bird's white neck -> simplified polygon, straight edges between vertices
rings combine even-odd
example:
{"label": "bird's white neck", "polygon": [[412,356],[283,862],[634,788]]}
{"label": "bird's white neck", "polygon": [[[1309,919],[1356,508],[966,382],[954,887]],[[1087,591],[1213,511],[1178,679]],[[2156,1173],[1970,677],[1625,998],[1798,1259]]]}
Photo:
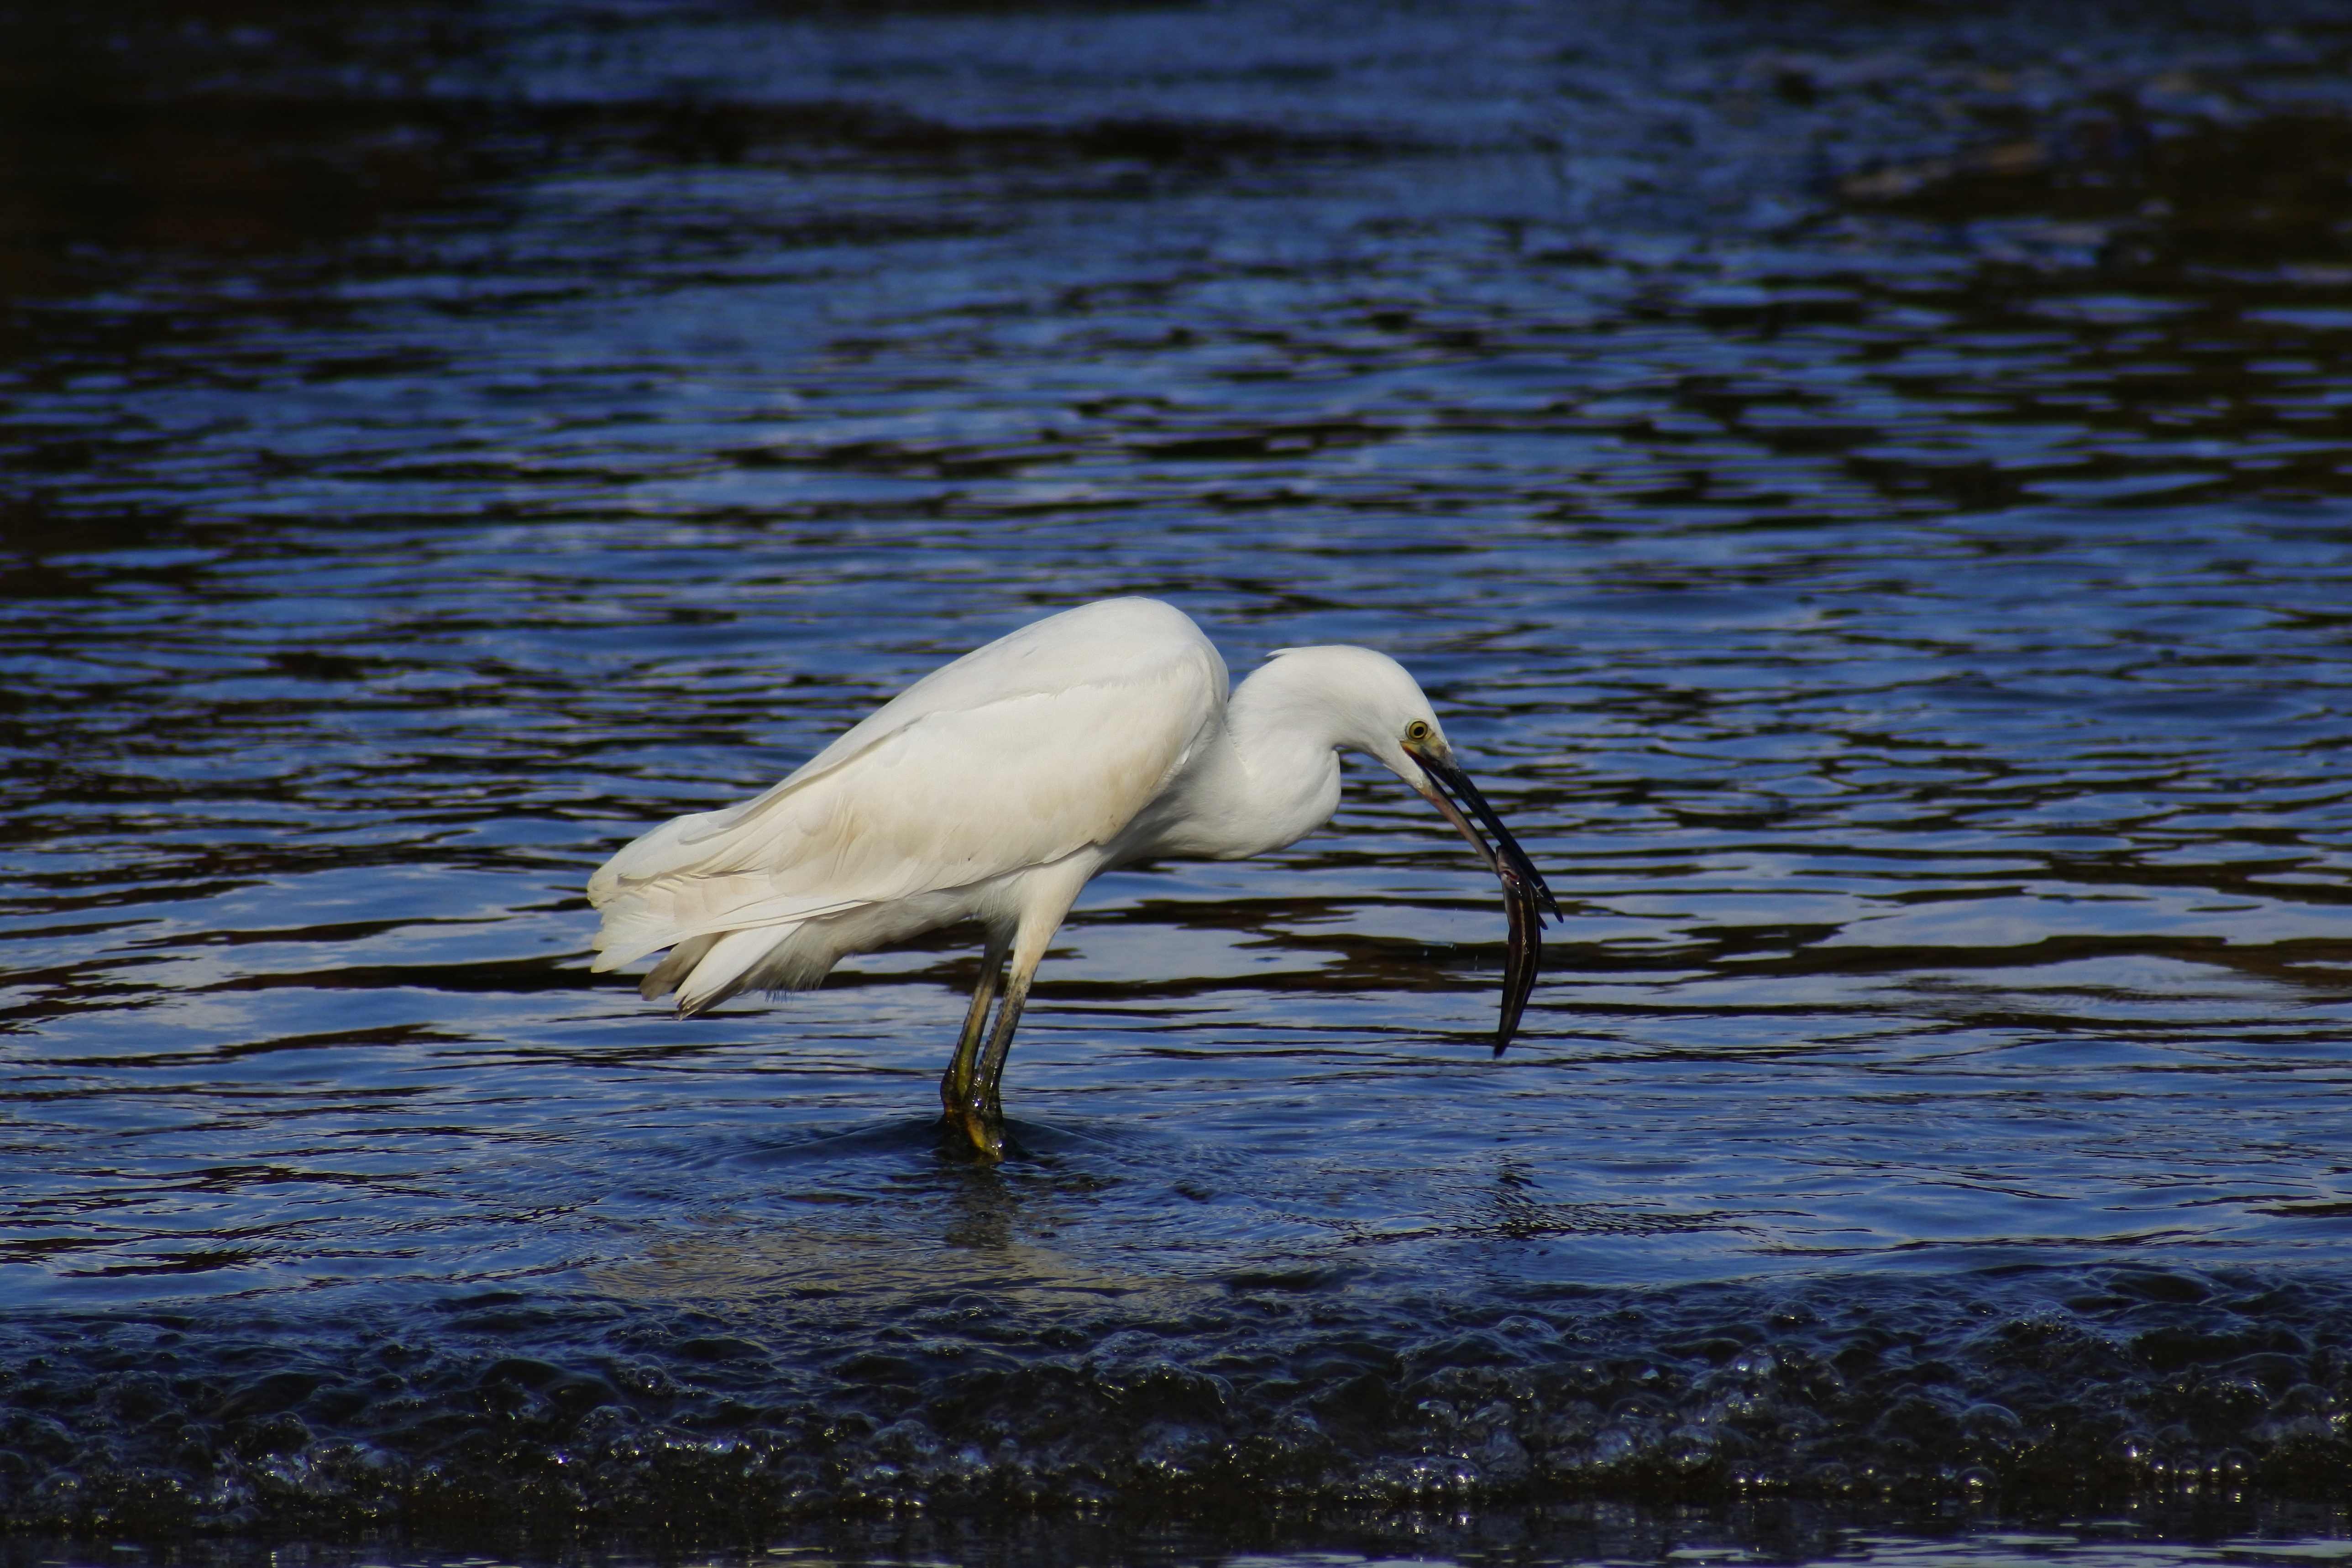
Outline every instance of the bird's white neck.
{"label": "bird's white neck", "polygon": [[1286,846],[1328,822],[1341,797],[1338,748],[1360,744],[1333,705],[1324,674],[1310,658],[1296,655],[1276,659],[1253,674],[1232,693],[1223,729],[1206,742],[1149,816],[1154,821],[1141,822],[1133,855],[1238,859]]}

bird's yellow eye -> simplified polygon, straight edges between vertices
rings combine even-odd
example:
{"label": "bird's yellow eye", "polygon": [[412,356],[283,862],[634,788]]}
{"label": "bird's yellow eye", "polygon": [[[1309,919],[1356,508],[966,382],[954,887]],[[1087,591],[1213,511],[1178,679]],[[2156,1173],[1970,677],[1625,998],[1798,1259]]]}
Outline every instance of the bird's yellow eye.
{"label": "bird's yellow eye", "polygon": [[1404,732],[1404,739],[1410,743],[1419,743],[1427,741],[1433,736],[1433,728],[1427,722],[1416,719],[1408,724]]}

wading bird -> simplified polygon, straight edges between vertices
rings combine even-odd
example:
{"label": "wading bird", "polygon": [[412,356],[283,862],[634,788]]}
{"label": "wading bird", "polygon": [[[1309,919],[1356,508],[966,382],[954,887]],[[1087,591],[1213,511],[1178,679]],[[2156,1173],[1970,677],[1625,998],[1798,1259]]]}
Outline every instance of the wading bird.
{"label": "wading bird", "polygon": [[1000,1079],[1039,961],[1087,881],[1111,867],[1158,857],[1238,859],[1286,846],[1328,821],[1340,800],[1339,750],[1367,752],[1435,805],[1501,880],[1510,922],[1496,1055],[1508,1044],[1536,979],[1542,912],[1559,908],[1528,856],[1458,766],[1426,696],[1395,660],[1360,646],[1284,649],[1232,691],[1218,650],[1181,611],[1150,599],[1098,601],[1046,618],[966,654],[917,682],[760,797],[730,809],[679,817],[636,839],[593,873],[587,894],[603,915],[593,968],[605,971],[669,947],[639,988],[648,1001],[676,989],[680,1016],[692,1016],[740,991],[813,988],[840,959],[971,918],[986,927],[986,959],[940,1092],[947,1121],[991,1159],[1002,1156]]}

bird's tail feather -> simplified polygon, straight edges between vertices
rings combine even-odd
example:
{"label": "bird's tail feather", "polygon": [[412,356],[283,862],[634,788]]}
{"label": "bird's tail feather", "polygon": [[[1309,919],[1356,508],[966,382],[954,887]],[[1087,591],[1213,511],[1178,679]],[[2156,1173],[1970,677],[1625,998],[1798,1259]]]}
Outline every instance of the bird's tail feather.
{"label": "bird's tail feather", "polygon": [[763,927],[780,940],[794,926],[809,919],[843,913],[860,906],[866,900],[776,894],[769,878],[758,874],[677,876],[603,888],[601,927],[593,944],[597,955],[591,966],[593,972],[607,972],[659,949],[728,933]]}
{"label": "bird's tail feather", "polygon": [[751,970],[781,942],[787,942],[799,927],[786,926],[736,930],[716,936],[678,984],[678,1009],[682,1017],[697,1014],[749,987]]}
{"label": "bird's tail feather", "polygon": [[693,1016],[744,990],[775,991],[809,989],[818,986],[841,955],[840,934],[823,920],[764,926],[688,939],[646,978],[648,988],[657,979],[677,985],[680,1016]]}
{"label": "bird's tail feather", "polygon": [[684,977],[693,970],[723,934],[713,934],[684,939],[647,974],[640,980],[640,996],[646,1001],[656,1000],[677,988]]}

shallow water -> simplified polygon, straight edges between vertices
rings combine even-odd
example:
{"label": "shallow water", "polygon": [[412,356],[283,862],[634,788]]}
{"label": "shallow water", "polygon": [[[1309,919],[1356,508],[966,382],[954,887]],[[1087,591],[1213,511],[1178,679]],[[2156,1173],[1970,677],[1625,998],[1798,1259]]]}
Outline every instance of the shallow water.
{"label": "shallow water", "polygon": [[[2023,1516],[2086,1495],[2330,1498],[2352,1470],[2348,843],[2352,843],[2352,202],[2351,33],[2326,11],[1948,18],[1720,7],[845,10],[528,5],[341,11],[255,5],[195,19],[139,12],[110,39],[20,17],[13,56],[71,65],[16,86],[0,333],[7,1084],[0,1106],[0,1516],[46,1531],[652,1530],[728,1538],[854,1511],[1485,1509],[1566,1498],[1793,1499]],[[939,1138],[933,1087],[978,965],[969,931],[849,963],[820,991],[678,1022],[586,967],[588,871],[647,824],[750,794],[934,664],[1055,607],[1131,591],[1181,604],[1244,671],[1271,647],[1360,640],[1403,659],[1567,906],[1518,1044],[1489,1058],[1504,921],[1491,880],[1402,787],[1358,767],[1333,829],[1259,862],[1121,872],[1089,891],[1045,967],[1007,1077],[1015,1157],[982,1169]]]}

